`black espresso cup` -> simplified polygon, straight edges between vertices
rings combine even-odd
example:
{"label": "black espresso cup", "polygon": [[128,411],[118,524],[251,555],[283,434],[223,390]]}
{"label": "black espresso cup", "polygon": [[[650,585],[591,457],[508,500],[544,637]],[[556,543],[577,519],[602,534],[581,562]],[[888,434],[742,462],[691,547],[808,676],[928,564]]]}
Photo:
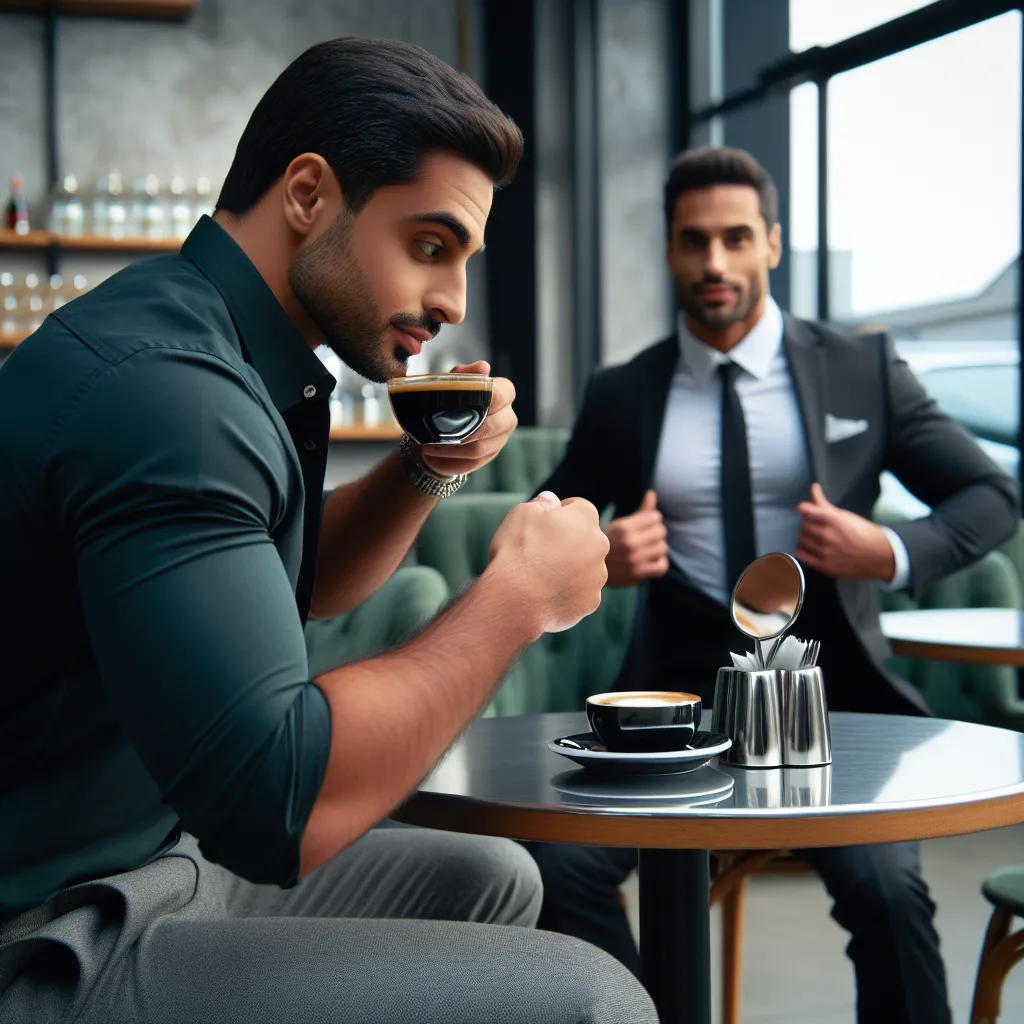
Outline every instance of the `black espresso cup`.
{"label": "black espresso cup", "polygon": [[670,691],[621,691],[594,695],[587,698],[586,709],[591,727],[609,751],[634,753],[683,750],[690,744],[699,725],[701,716],[701,699],[694,694]]}
{"label": "black espresso cup", "polygon": [[417,375],[390,379],[387,384],[389,398],[398,424],[407,435],[420,444],[456,445],[468,440],[480,427],[486,418],[491,403],[493,378],[483,374],[455,373],[453,374]]}

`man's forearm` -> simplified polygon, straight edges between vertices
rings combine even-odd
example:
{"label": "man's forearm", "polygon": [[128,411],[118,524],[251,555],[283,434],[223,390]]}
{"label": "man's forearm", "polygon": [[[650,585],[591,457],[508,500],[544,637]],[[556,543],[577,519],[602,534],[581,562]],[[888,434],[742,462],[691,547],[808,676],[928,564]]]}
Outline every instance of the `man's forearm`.
{"label": "man's forearm", "polygon": [[315,588],[311,608],[312,617],[324,618],[340,614],[358,605],[381,586],[400,565],[437,500],[419,492],[410,484],[397,454],[393,453],[365,477],[336,489],[325,503],[321,528]]}
{"label": "man's forearm", "polygon": [[310,872],[387,815],[413,789],[488,700],[497,683],[519,652],[541,634],[529,594],[511,593],[509,577],[491,570],[486,571],[473,588],[444,612],[416,638],[391,653],[329,672],[315,681],[326,695],[331,712],[331,744],[325,778],[302,839],[302,874]]}

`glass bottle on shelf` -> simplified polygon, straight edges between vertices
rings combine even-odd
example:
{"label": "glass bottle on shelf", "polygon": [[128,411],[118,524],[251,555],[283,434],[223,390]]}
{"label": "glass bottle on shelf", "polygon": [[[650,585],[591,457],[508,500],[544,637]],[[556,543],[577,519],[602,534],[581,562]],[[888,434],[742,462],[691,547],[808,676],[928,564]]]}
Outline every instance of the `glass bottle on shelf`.
{"label": "glass bottle on shelf", "polygon": [[170,182],[170,235],[175,238],[182,239],[186,238],[192,226],[192,210],[186,194],[186,184],[184,178],[180,175],[174,175]]}
{"label": "glass bottle on shelf", "polygon": [[202,175],[197,178],[195,193],[195,200],[193,214],[193,222],[198,221],[203,215],[212,216],[214,212],[214,201],[212,197],[212,189],[210,181],[207,177]]}
{"label": "glass bottle on shelf", "polygon": [[72,298],[76,298],[82,294],[87,290],[87,281],[84,275],[78,273],[73,279],[73,291],[68,301]]}
{"label": "glass bottle on shelf", "polygon": [[6,209],[4,226],[18,234],[28,234],[30,229],[27,202],[24,192],[24,177],[19,173],[13,173],[10,179],[10,194]]}
{"label": "glass bottle on shelf", "polygon": [[50,208],[49,229],[56,234],[63,234],[66,206],[66,197],[63,182],[56,189],[54,193]]}

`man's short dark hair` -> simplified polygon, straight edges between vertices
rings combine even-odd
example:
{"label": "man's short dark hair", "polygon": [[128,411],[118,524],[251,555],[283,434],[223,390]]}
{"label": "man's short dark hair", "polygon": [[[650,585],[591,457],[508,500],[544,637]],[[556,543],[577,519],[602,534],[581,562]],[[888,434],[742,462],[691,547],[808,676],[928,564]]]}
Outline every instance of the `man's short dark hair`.
{"label": "man's short dark hair", "polygon": [[679,154],[673,162],[665,187],[664,198],[666,228],[670,233],[677,198],[687,192],[719,185],[742,185],[751,187],[757,192],[761,214],[768,228],[772,228],[778,221],[778,192],[770,175],[748,152],[735,148],[710,146],[684,151]]}
{"label": "man's short dark hair", "polygon": [[420,47],[394,40],[345,37],[313,45],[282,72],[256,106],[241,137],[218,201],[218,208],[237,214],[248,212],[281,176],[294,158],[307,151],[322,156],[338,176],[347,206],[356,213],[380,187],[412,181],[428,152],[449,150],[483,170],[499,188],[512,179],[522,156],[523,140],[520,130],[469,78]]}

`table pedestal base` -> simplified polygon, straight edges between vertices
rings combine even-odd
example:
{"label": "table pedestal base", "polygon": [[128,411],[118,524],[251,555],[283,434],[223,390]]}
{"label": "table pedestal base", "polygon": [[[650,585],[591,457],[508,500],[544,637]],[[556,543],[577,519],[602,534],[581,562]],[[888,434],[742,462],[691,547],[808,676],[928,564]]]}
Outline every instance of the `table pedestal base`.
{"label": "table pedestal base", "polygon": [[711,1024],[709,855],[707,850],[639,850],[639,897],[640,949],[643,981],[657,1008],[661,1024]]}

